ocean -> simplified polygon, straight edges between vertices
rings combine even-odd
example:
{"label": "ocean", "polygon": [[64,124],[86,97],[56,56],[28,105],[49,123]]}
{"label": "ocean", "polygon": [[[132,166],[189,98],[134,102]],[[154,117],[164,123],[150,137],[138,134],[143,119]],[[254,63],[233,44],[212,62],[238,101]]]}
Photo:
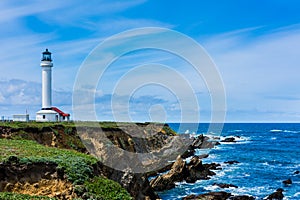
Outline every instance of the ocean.
{"label": "ocean", "polygon": [[[200,194],[215,191],[224,191],[232,193],[234,195],[250,195],[256,197],[256,199],[262,199],[273,192],[278,188],[284,188],[284,199],[295,200],[300,200],[300,174],[294,174],[298,169],[300,172],[300,124],[286,123],[225,123],[221,136],[221,140],[226,137],[234,137],[238,141],[235,143],[224,143],[208,150],[197,150],[197,154],[209,153],[209,157],[202,160],[204,164],[214,162],[221,164],[223,170],[215,171],[216,175],[212,176],[210,180],[200,180],[193,184],[189,184],[184,182],[178,183],[174,189],[169,190],[157,193],[163,199],[182,199],[184,196],[192,194]],[[180,132],[184,132],[194,134],[207,134],[208,124],[199,124],[198,130],[192,130],[195,126],[191,124],[184,124],[184,130],[181,128]],[[212,184],[215,183],[235,184],[239,188],[234,188],[222,189]],[[175,123],[169,123],[170,127],[178,131],[179,124]],[[281,182],[290,178],[293,184],[286,186]],[[223,162],[231,160],[235,160],[240,163],[230,165]]]}

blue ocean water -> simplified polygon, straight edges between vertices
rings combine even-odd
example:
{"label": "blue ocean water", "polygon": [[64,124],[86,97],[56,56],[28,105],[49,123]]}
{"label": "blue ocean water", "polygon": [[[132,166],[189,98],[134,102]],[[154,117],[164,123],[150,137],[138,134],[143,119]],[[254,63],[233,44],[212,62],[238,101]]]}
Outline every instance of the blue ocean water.
{"label": "blue ocean water", "polygon": [[[284,188],[285,199],[296,200],[300,200],[300,174],[294,174],[295,171],[300,170],[300,124],[295,124],[289,123],[283,124],[267,123],[269,124],[259,123],[226,123],[221,134],[221,139],[227,136],[231,136],[236,138],[238,142],[234,143],[223,143],[209,150],[198,150],[197,153],[200,154],[209,152],[209,158],[203,159],[203,163],[207,163],[216,162],[221,164],[223,169],[219,171],[215,171],[217,175],[213,176],[210,180],[200,180],[193,184],[189,184],[184,182],[176,184],[176,188],[158,194],[163,199],[180,199],[185,196],[191,194],[199,194],[214,191],[223,191],[230,192],[235,195],[247,194],[256,197],[256,199],[261,199],[272,193],[278,188]],[[199,124],[198,130],[188,129],[196,127],[191,124],[184,124],[185,132],[199,134],[206,133],[208,128],[208,124]],[[212,186],[213,183],[230,183],[239,187],[235,188],[222,189],[216,186]],[[286,186],[281,182],[289,178],[293,181],[292,185]],[[235,160],[241,163],[231,165],[224,163],[224,161]],[[179,124],[173,123],[169,125],[175,130],[178,130]],[[183,128],[179,131],[183,132]]]}

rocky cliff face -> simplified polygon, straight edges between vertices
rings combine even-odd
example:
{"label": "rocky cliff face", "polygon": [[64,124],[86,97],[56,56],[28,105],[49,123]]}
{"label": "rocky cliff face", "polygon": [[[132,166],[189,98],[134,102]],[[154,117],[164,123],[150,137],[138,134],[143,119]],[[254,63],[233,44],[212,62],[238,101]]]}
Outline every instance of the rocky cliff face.
{"label": "rocky cliff face", "polygon": [[[115,126],[111,127],[102,127],[101,129],[105,135],[106,139],[111,142],[114,146],[125,151],[135,153],[146,153],[158,151],[173,143],[173,139],[176,134],[167,125],[155,124],[140,124],[132,126],[131,124],[125,123],[119,127]],[[0,127],[0,138],[13,139],[25,139],[34,140],[46,146],[70,149],[74,149],[81,152],[89,153],[83,143],[78,133],[78,129],[84,130],[84,134],[91,136],[96,136],[99,132],[99,128],[84,126],[80,127],[70,126],[65,126],[61,124],[44,126],[39,125],[39,127],[33,127],[27,126],[14,128],[7,126]],[[5,181],[0,182],[0,191],[17,191],[16,188],[22,188],[25,183],[30,183],[42,185],[46,183],[38,183],[42,180],[48,180],[48,183],[54,184],[53,180],[59,180],[64,181],[62,173],[57,170],[55,164],[47,163],[27,165],[22,166],[16,163],[2,163],[0,178]],[[157,199],[158,197],[150,185],[146,174],[142,173],[135,173],[129,166],[126,170],[120,171],[104,165],[99,161],[94,167],[94,175],[102,175],[119,183],[129,192],[134,199]],[[70,196],[74,195],[72,187],[68,187],[65,192]],[[101,152],[101,148],[96,150]],[[110,158],[117,159],[115,156]],[[22,184],[17,187],[16,184]],[[62,184],[57,182],[56,185]]]}

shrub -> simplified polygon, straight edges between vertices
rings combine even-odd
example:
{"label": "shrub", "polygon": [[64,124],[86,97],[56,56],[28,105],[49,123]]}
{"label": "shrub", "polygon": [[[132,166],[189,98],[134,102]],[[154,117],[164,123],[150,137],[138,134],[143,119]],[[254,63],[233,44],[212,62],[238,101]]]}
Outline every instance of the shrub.
{"label": "shrub", "polygon": [[132,199],[129,194],[125,189],[121,187],[121,185],[111,180],[100,177],[96,177],[90,182],[85,181],[85,187],[86,193],[82,196],[86,196],[90,199],[101,200],[130,200]]}
{"label": "shrub", "polygon": [[3,200],[55,200],[55,198],[53,198],[42,196],[32,196],[24,194],[19,194],[7,192],[0,192],[0,199]]}

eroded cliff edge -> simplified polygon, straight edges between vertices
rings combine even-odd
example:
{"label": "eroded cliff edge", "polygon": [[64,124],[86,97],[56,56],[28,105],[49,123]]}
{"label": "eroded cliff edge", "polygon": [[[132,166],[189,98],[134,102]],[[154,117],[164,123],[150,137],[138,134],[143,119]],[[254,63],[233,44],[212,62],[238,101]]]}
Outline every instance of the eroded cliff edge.
{"label": "eroded cliff edge", "polygon": [[[82,197],[81,192],[77,185],[69,181],[68,176],[64,168],[58,168],[54,166],[58,163],[45,161],[38,164],[33,163],[25,164],[19,161],[18,155],[12,153],[5,161],[0,163],[4,173],[1,174],[1,180],[6,180],[1,182],[1,191],[5,191],[22,192],[22,187],[25,190],[31,187],[37,187],[47,183],[55,188],[56,186],[61,184],[60,181],[65,181],[63,184],[67,186],[63,191],[52,191],[58,195],[41,194],[62,199],[71,199],[75,197]],[[52,147],[62,149],[72,149],[82,153],[89,154],[81,139],[78,134],[78,128],[84,131],[85,135],[97,135],[99,131],[99,127],[92,126],[88,123],[83,124],[78,127],[71,123],[33,123],[9,123],[1,124],[0,129],[0,138],[7,140],[31,140],[48,147]],[[124,123],[118,124],[111,122],[100,123],[101,129],[106,137],[114,146],[129,152],[138,153],[144,153],[151,152],[162,149],[173,141],[172,137],[176,137],[176,133],[167,125],[144,123],[136,124]],[[122,187],[126,189],[134,199],[157,199],[158,197],[150,185],[146,174],[142,173],[135,173],[129,168],[123,171],[120,171],[104,165],[99,161],[91,164],[92,175],[88,178],[94,178],[91,176],[102,176],[115,181],[119,183]],[[19,176],[19,171],[23,169],[21,179]],[[49,166],[53,166],[49,168],[49,172],[44,170]],[[44,172],[38,175],[33,172]],[[12,162],[15,155],[16,161]],[[146,137],[138,137],[143,134]],[[34,168],[34,170],[24,170]],[[35,169],[41,166],[41,169]],[[68,187],[70,183],[72,186]],[[16,189],[18,186],[19,190]]]}

